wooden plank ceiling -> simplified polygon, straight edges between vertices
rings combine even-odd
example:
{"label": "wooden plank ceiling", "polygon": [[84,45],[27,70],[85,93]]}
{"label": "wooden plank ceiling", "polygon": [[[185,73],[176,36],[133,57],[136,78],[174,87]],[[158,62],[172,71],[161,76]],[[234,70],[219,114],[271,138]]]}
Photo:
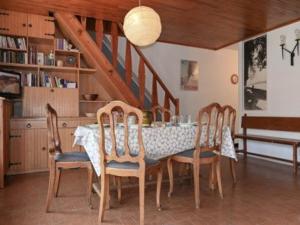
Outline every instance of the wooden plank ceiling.
{"label": "wooden plank ceiling", "polygon": [[[300,20],[300,0],[142,0],[142,4],[153,8],[160,14],[163,26],[163,31],[160,40],[166,42],[211,49],[219,49],[226,46],[278,27]],[[109,20],[122,22],[127,11],[138,5],[138,0],[66,0],[62,1],[56,0],[1,0],[0,7],[20,11],[40,13],[44,14],[48,11],[68,11],[76,14]]]}

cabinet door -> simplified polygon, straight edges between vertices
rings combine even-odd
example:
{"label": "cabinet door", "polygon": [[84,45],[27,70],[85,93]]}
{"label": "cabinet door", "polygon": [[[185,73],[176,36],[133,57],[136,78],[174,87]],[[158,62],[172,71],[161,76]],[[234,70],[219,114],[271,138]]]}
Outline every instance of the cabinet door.
{"label": "cabinet door", "polygon": [[61,128],[60,130],[59,128],[60,137],[62,145],[62,150],[63,152],[80,151],[80,146],[74,146],[73,148],[74,137],[74,133],[76,128]]}
{"label": "cabinet door", "polygon": [[39,87],[24,87],[23,96],[23,117],[44,117],[46,114],[45,108],[47,101],[48,103],[49,95],[49,88]]}
{"label": "cabinet door", "polygon": [[25,143],[25,171],[27,172],[43,170],[47,168],[48,164],[47,142],[47,130],[45,129],[25,129],[24,131]]}
{"label": "cabinet door", "polygon": [[19,36],[27,36],[27,15],[26,13],[22,13],[16,12],[0,9],[0,34],[14,35]]}
{"label": "cabinet door", "polygon": [[54,88],[49,90],[49,98],[48,100],[51,105],[56,111],[59,117],[75,117],[79,116],[79,108],[78,104],[79,100],[79,96],[78,89],[68,88]]}
{"label": "cabinet door", "polygon": [[42,16],[40,15],[28,14],[28,36],[30,37],[43,38],[50,39],[54,39],[55,27],[54,22],[54,18],[52,17]]}
{"label": "cabinet door", "polygon": [[36,170],[44,170],[48,168],[48,157],[47,138],[47,129],[35,129],[35,150],[35,159],[34,166]]}
{"label": "cabinet door", "polygon": [[25,150],[24,141],[25,139],[23,130],[11,130],[10,133],[9,145],[10,147],[9,154],[8,159],[9,157],[9,173],[19,173],[24,171],[25,165]]}
{"label": "cabinet door", "polygon": [[35,169],[35,134],[34,129],[26,129],[28,130],[24,130],[24,139],[25,156],[24,171],[28,172],[30,171],[34,171]]}

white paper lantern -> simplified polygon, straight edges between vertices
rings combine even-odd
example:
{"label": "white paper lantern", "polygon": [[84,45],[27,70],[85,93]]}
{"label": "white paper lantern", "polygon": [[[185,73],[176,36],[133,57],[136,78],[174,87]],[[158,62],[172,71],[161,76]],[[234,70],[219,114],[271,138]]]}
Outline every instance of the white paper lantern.
{"label": "white paper lantern", "polygon": [[144,6],[139,6],[132,9],[127,13],[125,17],[123,26],[125,35],[129,40],[129,41],[138,46],[143,47],[154,43],[159,37],[161,33],[161,21],[159,16],[152,8]]}

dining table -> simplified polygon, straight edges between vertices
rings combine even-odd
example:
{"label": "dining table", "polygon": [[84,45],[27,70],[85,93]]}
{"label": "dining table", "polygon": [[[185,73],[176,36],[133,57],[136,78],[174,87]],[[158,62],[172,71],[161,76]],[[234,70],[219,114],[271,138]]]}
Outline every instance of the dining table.
{"label": "dining table", "polygon": [[[197,127],[196,123],[190,124],[168,125],[158,127],[146,126],[142,128],[142,134],[145,151],[145,156],[150,159],[159,160],[184,151],[195,148],[195,139]],[[99,128],[98,124],[90,124],[78,126],[74,133],[75,138],[74,141],[74,145],[79,145],[84,147],[89,157],[97,175],[100,176],[101,172],[100,170],[99,133]],[[228,157],[237,160],[236,152],[234,148],[234,145],[229,127],[224,127],[222,134],[222,142],[220,152],[222,156]],[[138,154],[139,148],[137,136],[138,129],[136,124],[129,126],[129,133],[128,144],[132,154]],[[124,127],[120,124],[115,127],[116,145],[117,149],[122,149],[124,144]],[[111,151],[112,145],[111,133],[109,126],[104,129],[105,137],[105,148],[108,153]],[[205,129],[201,134],[200,141],[200,145],[205,142],[207,133]],[[213,132],[210,132],[209,143],[213,144]]]}

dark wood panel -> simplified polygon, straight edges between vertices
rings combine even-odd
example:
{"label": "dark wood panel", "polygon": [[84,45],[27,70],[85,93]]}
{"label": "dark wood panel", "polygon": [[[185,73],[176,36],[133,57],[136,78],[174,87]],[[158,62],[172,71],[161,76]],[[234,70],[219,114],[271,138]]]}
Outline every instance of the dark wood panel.
{"label": "dark wood panel", "polygon": [[[204,48],[213,49],[217,49],[269,30],[300,20],[300,16],[299,12],[300,4],[300,0],[254,0],[250,1],[242,0],[219,0],[215,1],[207,0],[166,0],[162,1],[156,0],[148,0],[141,3],[153,8],[160,14],[162,21],[163,29],[160,41]],[[45,14],[49,11],[68,11],[80,15],[115,21],[122,22],[125,15],[131,8],[137,6],[138,0],[91,0],[87,1],[77,0],[62,1],[50,0],[46,1],[40,0],[33,0],[29,1],[23,0],[11,0],[1,2],[1,7],[9,9],[35,13],[40,13]]]}
{"label": "dark wood panel", "polygon": [[270,130],[285,131],[296,132],[300,132],[300,117],[261,117],[247,116],[243,116],[242,119],[242,127],[244,128]]}

